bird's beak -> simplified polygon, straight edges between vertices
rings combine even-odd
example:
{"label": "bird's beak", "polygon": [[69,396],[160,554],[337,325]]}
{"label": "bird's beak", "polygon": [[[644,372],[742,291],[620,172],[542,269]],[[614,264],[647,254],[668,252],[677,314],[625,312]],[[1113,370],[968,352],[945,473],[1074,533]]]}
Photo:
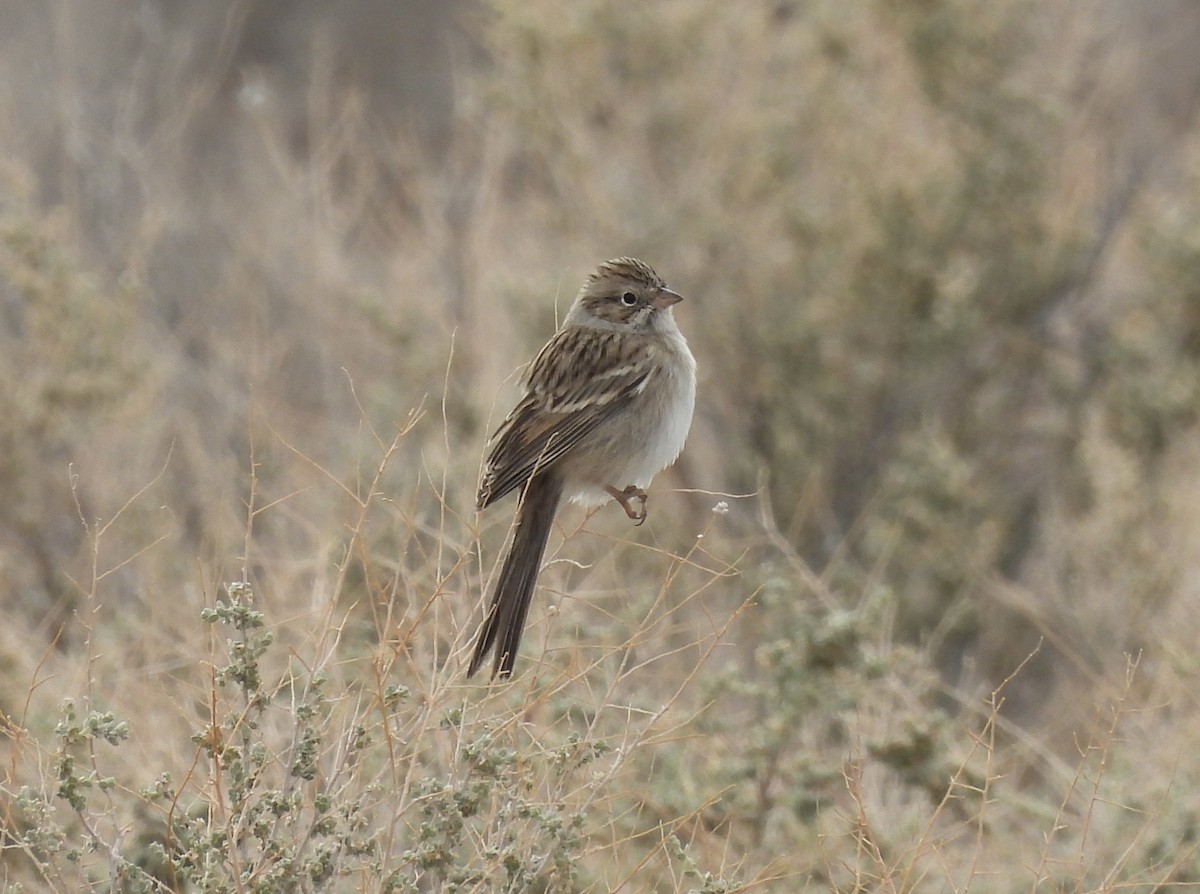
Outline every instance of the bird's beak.
{"label": "bird's beak", "polygon": [[675,292],[665,288],[659,290],[657,295],[651,302],[653,307],[659,310],[666,309],[683,300],[682,296]]}

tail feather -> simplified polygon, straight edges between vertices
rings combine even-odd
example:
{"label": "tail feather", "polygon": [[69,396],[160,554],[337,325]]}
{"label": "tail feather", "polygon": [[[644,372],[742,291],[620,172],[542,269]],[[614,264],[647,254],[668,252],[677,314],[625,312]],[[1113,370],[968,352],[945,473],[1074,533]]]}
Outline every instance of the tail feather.
{"label": "tail feather", "polygon": [[562,481],[554,474],[541,474],[530,481],[521,496],[512,542],[503,563],[487,616],[478,636],[467,675],[474,675],[495,646],[492,676],[508,676],[512,672],[545,548],[563,489]]}

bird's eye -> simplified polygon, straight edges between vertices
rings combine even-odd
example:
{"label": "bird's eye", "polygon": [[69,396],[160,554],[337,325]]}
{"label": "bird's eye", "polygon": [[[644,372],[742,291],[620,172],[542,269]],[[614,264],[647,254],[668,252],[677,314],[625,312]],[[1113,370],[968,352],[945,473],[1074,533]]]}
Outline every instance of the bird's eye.
{"label": "bird's eye", "polygon": [[637,297],[632,291],[625,291],[621,297],[621,301],[625,306],[630,307],[634,306],[637,302]]}

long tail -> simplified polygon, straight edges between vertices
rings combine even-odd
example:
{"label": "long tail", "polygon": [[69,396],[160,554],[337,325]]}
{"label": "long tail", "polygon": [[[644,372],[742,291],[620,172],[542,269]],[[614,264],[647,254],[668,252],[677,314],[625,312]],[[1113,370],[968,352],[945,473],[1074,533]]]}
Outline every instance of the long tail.
{"label": "long tail", "polygon": [[469,668],[468,677],[476,672],[495,645],[492,676],[509,676],[512,671],[545,548],[563,489],[562,481],[554,473],[535,476],[525,487],[520,500],[512,542],[503,564],[486,619],[480,631]]}

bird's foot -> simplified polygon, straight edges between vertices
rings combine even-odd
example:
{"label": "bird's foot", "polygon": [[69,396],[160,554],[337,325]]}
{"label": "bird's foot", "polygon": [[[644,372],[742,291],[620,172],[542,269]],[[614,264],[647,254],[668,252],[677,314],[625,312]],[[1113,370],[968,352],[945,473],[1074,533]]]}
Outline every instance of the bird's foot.
{"label": "bird's foot", "polygon": [[[646,520],[648,513],[646,506],[648,497],[643,489],[635,485],[631,485],[621,490],[607,484],[604,489],[621,505],[627,516],[639,526]],[[636,500],[638,504],[636,508],[632,505]]]}

